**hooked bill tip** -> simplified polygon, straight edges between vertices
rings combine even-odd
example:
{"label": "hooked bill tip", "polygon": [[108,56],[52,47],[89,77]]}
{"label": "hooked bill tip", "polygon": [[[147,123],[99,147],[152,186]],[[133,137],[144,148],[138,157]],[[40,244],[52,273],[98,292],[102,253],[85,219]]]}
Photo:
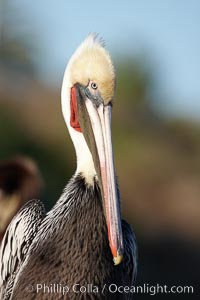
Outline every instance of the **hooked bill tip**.
{"label": "hooked bill tip", "polygon": [[121,255],[117,255],[117,256],[113,258],[114,264],[115,265],[119,265],[123,260],[123,256]]}

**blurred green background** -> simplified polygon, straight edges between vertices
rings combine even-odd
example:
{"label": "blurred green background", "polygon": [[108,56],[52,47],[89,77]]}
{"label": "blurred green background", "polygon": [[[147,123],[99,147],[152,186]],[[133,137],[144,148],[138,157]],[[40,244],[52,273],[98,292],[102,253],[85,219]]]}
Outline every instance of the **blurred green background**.
{"label": "blurred green background", "polygon": [[[127,25],[132,32],[131,38],[127,38],[123,49],[123,41],[119,48],[120,36],[112,26],[107,35],[105,23],[102,32],[108,38],[119,35],[118,43],[113,39],[116,48],[108,47],[113,57],[116,68],[117,80],[116,97],[113,112],[113,140],[116,166],[122,198],[122,206],[123,216],[132,224],[138,240],[139,258],[138,284],[149,283],[179,285],[190,284],[200,293],[199,282],[200,266],[200,125],[198,118],[200,111],[196,111],[196,102],[188,98],[190,109],[187,116],[187,104],[185,110],[177,104],[175,96],[171,100],[171,93],[162,93],[161,77],[165,78],[165,70],[158,72],[158,63],[151,54],[157,47],[152,37],[152,50],[144,47],[136,50],[133,46],[134,35],[137,30],[133,20],[127,17]],[[96,13],[99,24],[103,23],[103,18],[98,16],[99,6],[88,1],[89,12],[87,16],[82,15],[73,9],[74,4],[54,3],[50,9],[46,1],[40,6],[39,2],[28,4],[23,1],[9,1],[1,0],[0,5],[1,12],[0,19],[0,161],[19,154],[33,158],[37,163],[44,179],[45,186],[42,198],[47,209],[51,208],[61,193],[65,185],[74,172],[76,166],[75,153],[61,113],[60,92],[62,76],[67,61],[72,53],[89,31],[93,31],[93,23],[88,20],[90,14]],[[72,13],[74,22],[79,18],[79,23],[73,26],[69,21],[57,23],[62,6],[66,9],[67,16]],[[128,2],[124,14],[132,7],[137,15],[137,0],[132,3]],[[65,50],[56,38],[60,26],[63,30],[59,33],[66,46]],[[167,61],[166,52],[161,50],[160,60]],[[110,24],[115,18],[114,7],[113,12],[109,12]],[[150,295],[136,295],[135,299],[146,299]],[[51,61],[51,65],[41,64],[45,57]],[[195,295],[180,295],[186,299],[192,299]],[[84,23],[84,28],[79,33],[77,27]],[[48,38],[42,40],[42,33],[48,33]],[[42,16],[51,15],[42,23]],[[197,1],[191,1],[190,5],[195,7]],[[82,35],[81,39],[74,40],[77,31],[78,37]],[[36,26],[31,26],[34,15]],[[163,299],[163,294],[157,295],[157,299]],[[55,48],[63,48],[57,52],[54,56]],[[96,28],[101,34],[101,24]],[[65,10],[60,18],[64,21]],[[154,11],[155,16],[159,16],[159,11]],[[200,39],[200,35],[196,35],[195,39]],[[60,10],[53,10],[58,5]],[[173,111],[173,100],[176,107]],[[64,27],[66,34],[62,35]],[[52,23],[49,20],[54,16]],[[112,44],[112,39],[107,44]],[[145,24],[145,12],[143,20]],[[173,31],[169,24],[169,30]],[[58,61],[59,56],[63,58]]]}

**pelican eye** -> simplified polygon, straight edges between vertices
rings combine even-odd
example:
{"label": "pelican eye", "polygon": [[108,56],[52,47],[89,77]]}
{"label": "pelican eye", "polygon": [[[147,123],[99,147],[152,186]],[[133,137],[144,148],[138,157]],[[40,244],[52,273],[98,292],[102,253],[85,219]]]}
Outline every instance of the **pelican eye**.
{"label": "pelican eye", "polygon": [[99,87],[98,86],[97,83],[93,82],[91,84],[91,88],[95,90]]}

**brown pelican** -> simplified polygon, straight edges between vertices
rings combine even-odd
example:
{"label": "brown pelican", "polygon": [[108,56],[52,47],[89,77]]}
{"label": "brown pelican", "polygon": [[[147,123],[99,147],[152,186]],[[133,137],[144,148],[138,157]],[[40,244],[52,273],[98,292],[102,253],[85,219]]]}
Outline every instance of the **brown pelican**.
{"label": "brown pelican", "polygon": [[[85,40],[70,59],[65,72],[62,88],[62,107],[64,118],[76,150],[77,162],[76,172],[65,188],[63,193],[52,209],[42,221],[38,231],[30,245],[25,259],[20,261],[20,266],[13,275],[13,270],[9,266],[14,264],[15,251],[21,252],[20,243],[11,243],[7,250],[5,239],[1,251],[1,256],[9,257],[1,262],[2,287],[13,276],[12,283],[7,289],[11,299],[131,299],[133,294],[130,290],[134,283],[137,262],[136,257],[136,245],[133,233],[129,225],[121,219],[119,193],[117,185],[114,167],[111,134],[111,113],[115,87],[115,72],[110,56],[104,47],[102,41],[96,36],[91,34]],[[7,235],[9,240],[19,233],[14,231],[20,216],[16,215],[16,220],[11,222]],[[22,233],[33,230],[34,222],[30,225],[24,222]],[[24,213],[22,208],[21,214],[28,219],[27,214],[31,215],[35,213],[31,211]],[[19,239],[24,245],[24,238]],[[9,253],[5,254],[6,249]],[[28,225],[28,229],[24,227]],[[30,232],[28,240],[31,236]]]}
{"label": "brown pelican", "polygon": [[3,161],[0,164],[0,243],[8,225],[13,217],[24,203],[31,199],[38,197],[40,194],[42,182],[36,163],[32,159],[25,157],[21,156],[17,156]]}

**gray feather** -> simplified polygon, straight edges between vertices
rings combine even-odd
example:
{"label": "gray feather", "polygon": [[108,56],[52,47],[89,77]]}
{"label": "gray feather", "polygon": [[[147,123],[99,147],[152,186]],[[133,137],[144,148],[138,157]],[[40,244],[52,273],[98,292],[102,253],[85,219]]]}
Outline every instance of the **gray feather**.
{"label": "gray feather", "polygon": [[9,299],[17,273],[18,273],[22,265],[29,250],[30,245],[35,237],[42,220],[45,215],[45,211],[43,203],[39,200],[31,200],[26,203],[12,220],[7,229],[1,244],[0,247],[0,299]]}

